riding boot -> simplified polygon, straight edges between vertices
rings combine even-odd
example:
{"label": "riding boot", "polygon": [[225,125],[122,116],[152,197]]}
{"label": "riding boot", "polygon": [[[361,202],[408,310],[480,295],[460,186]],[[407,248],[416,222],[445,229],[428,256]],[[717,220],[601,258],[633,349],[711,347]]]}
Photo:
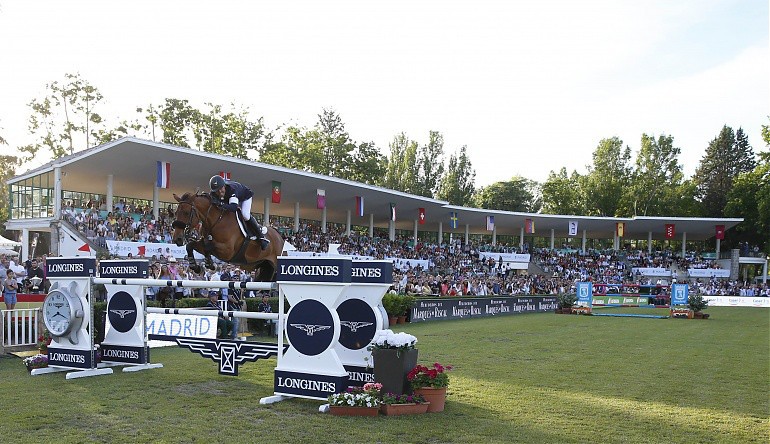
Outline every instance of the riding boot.
{"label": "riding boot", "polygon": [[265,236],[267,230],[263,227],[259,225],[254,217],[249,219],[249,225],[253,232],[257,235],[250,238],[255,241],[257,238],[260,240],[262,249],[266,250],[270,242]]}

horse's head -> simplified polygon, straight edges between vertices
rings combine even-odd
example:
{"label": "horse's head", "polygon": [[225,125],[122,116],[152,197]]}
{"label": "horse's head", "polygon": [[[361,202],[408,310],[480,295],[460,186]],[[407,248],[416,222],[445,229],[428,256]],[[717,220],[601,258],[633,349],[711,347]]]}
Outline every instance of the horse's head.
{"label": "horse's head", "polygon": [[[197,240],[197,231],[202,222],[200,205],[211,204],[210,199],[206,199],[204,195],[189,193],[184,194],[181,198],[173,194],[174,199],[178,202],[177,209],[175,213],[175,219],[172,225],[174,229],[172,236],[173,242],[178,246],[183,246],[185,242]],[[197,202],[203,198],[207,201],[205,202]]]}

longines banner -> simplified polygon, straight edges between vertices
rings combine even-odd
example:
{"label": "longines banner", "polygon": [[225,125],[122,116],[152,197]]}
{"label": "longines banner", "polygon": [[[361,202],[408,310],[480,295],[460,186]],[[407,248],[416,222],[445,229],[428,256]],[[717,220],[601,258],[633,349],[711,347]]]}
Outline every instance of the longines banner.
{"label": "longines banner", "polygon": [[545,296],[543,297],[483,297],[461,298],[418,299],[411,311],[411,322],[456,319],[501,315],[544,312],[553,311],[557,306],[557,298],[553,296]]}

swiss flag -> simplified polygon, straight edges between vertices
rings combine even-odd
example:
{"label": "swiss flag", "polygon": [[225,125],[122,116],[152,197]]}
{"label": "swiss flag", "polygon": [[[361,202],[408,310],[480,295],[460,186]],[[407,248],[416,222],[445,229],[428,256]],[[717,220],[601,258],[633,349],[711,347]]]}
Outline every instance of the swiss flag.
{"label": "swiss flag", "polygon": [[715,228],[716,229],[715,238],[719,240],[724,240],[725,230],[725,225],[716,225]]}
{"label": "swiss flag", "polygon": [[90,253],[91,250],[88,244],[86,243],[80,247],[79,246],[78,251],[87,252],[85,253]]}
{"label": "swiss flag", "polygon": [[138,245],[138,255],[140,256],[144,256],[146,253],[146,248],[144,245],[140,245],[139,247]]}
{"label": "swiss flag", "polygon": [[419,224],[425,224],[425,219],[426,217],[425,212],[425,208],[418,208],[418,218]]}
{"label": "swiss flag", "polygon": [[665,238],[668,239],[673,239],[675,236],[675,224],[665,224]]}

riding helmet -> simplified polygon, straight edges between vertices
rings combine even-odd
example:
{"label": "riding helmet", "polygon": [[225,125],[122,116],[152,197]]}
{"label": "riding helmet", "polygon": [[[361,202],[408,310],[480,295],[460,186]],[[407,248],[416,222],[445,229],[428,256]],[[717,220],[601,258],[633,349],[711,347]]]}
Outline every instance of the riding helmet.
{"label": "riding helmet", "polygon": [[223,178],[219,175],[215,175],[211,177],[210,182],[210,188],[213,192],[219,189],[224,186],[225,186],[225,182]]}

